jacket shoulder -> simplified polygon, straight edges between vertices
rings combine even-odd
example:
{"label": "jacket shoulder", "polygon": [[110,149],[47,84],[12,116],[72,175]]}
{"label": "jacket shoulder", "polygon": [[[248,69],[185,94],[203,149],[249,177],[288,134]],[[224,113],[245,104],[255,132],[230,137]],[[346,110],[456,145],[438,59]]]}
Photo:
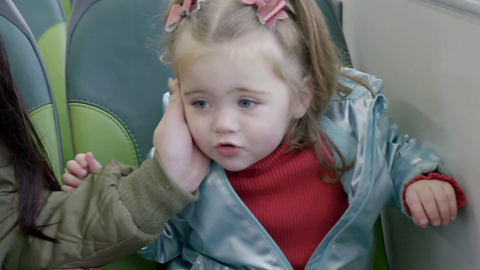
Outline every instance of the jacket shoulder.
{"label": "jacket shoulder", "polygon": [[[343,76],[339,76],[339,83],[344,86],[352,90],[348,96],[344,97],[337,95],[333,98],[332,102],[339,101],[347,99],[351,100],[368,99],[373,99],[372,95],[368,89],[364,86],[358,83]],[[381,94],[383,89],[383,81],[375,76],[370,74],[359,71],[355,69],[349,68],[342,68],[342,71],[347,74],[353,76],[363,79],[371,88],[376,96],[377,95]]]}

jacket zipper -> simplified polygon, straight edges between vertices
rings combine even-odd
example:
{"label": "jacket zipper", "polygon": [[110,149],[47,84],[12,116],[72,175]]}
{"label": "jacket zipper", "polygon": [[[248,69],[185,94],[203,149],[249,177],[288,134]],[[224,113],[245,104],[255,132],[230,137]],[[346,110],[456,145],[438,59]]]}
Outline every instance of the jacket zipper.
{"label": "jacket zipper", "polygon": [[240,205],[245,214],[249,219],[253,225],[257,228],[257,230],[263,238],[268,244],[276,257],[279,261],[281,267],[285,270],[293,270],[293,268],[279,247],[258,220],[248,208],[235,191],[229,182],[224,170],[222,169],[221,173],[222,175],[221,179],[223,183],[231,197],[236,203]]}
{"label": "jacket zipper", "polygon": [[[320,260],[319,267],[320,265],[319,269],[323,269],[325,263],[325,259],[328,251],[329,252],[330,252],[332,244],[336,242],[337,241],[334,241],[338,236],[345,228],[347,226],[356,218],[358,214],[364,207],[373,187],[373,183],[370,183],[368,191],[362,204],[357,211],[355,215],[352,219],[339,229],[338,233],[333,236],[332,237],[328,243],[322,256]],[[372,115],[373,119],[372,126],[367,129],[367,137],[371,127],[372,128],[373,128],[371,136],[375,139],[375,131],[374,127],[376,126],[377,119],[376,112],[377,114],[376,107],[376,98],[372,110]],[[370,149],[372,154],[372,155],[371,159],[372,169],[370,173],[370,179],[374,178],[373,177],[373,173],[375,170],[374,166],[375,166],[374,159],[375,161],[375,149]],[[376,144],[373,144],[372,148],[374,148]]]}

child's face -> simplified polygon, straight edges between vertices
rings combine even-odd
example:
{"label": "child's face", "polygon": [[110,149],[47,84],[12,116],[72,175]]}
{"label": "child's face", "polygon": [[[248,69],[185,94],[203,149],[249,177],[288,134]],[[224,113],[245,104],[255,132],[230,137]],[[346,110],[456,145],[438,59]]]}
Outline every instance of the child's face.
{"label": "child's face", "polygon": [[263,56],[252,53],[240,59],[233,59],[226,53],[220,51],[205,56],[194,62],[182,75],[180,83],[185,109],[186,119],[195,142],[200,150],[227,170],[234,171],[243,170],[273,152],[283,140],[288,127],[292,119],[301,117],[294,108],[296,106],[292,100],[291,91],[286,83],[274,73],[272,66]]}

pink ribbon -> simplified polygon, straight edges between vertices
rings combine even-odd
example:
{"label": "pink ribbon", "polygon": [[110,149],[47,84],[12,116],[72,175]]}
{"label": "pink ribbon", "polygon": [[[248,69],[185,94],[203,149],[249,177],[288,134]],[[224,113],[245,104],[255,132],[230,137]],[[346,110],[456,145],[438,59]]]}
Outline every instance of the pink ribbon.
{"label": "pink ribbon", "polygon": [[[275,26],[276,20],[288,18],[288,14],[284,9],[287,5],[285,0],[242,0],[245,4],[250,5],[257,5],[257,15],[261,23],[271,27]],[[183,5],[176,4],[172,6],[167,20],[165,29],[168,33],[174,31],[180,22],[182,18],[183,18],[200,9],[200,2],[205,0],[185,0]]]}
{"label": "pink ribbon", "polygon": [[204,1],[202,0],[185,0],[183,4],[183,5],[176,4],[172,6],[167,19],[165,29],[167,32],[171,32],[175,30],[177,26],[183,17],[190,15],[192,12],[197,11],[200,7],[200,2]]}
{"label": "pink ribbon", "polygon": [[257,15],[259,18],[261,23],[271,27],[275,25],[276,20],[288,18],[288,14],[284,9],[286,6],[286,0],[241,0],[245,3],[249,5],[255,5],[258,7],[257,11]]}

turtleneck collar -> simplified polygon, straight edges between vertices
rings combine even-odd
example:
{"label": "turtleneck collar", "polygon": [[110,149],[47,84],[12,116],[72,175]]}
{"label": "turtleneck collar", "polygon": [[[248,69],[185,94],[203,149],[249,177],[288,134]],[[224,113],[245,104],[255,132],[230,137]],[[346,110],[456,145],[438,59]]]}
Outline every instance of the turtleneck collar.
{"label": "turtleneck collar", "polygon": [[226,171],[228,176],[243,177],[252,177],[260,175],[275,169],[281,166],[296,156],[300,150],[296,149],[286,152],[290,142],[286,142],[279,145],[276,150],[264,158],[245,169],[241,171],[234,172],[230,171]]}

